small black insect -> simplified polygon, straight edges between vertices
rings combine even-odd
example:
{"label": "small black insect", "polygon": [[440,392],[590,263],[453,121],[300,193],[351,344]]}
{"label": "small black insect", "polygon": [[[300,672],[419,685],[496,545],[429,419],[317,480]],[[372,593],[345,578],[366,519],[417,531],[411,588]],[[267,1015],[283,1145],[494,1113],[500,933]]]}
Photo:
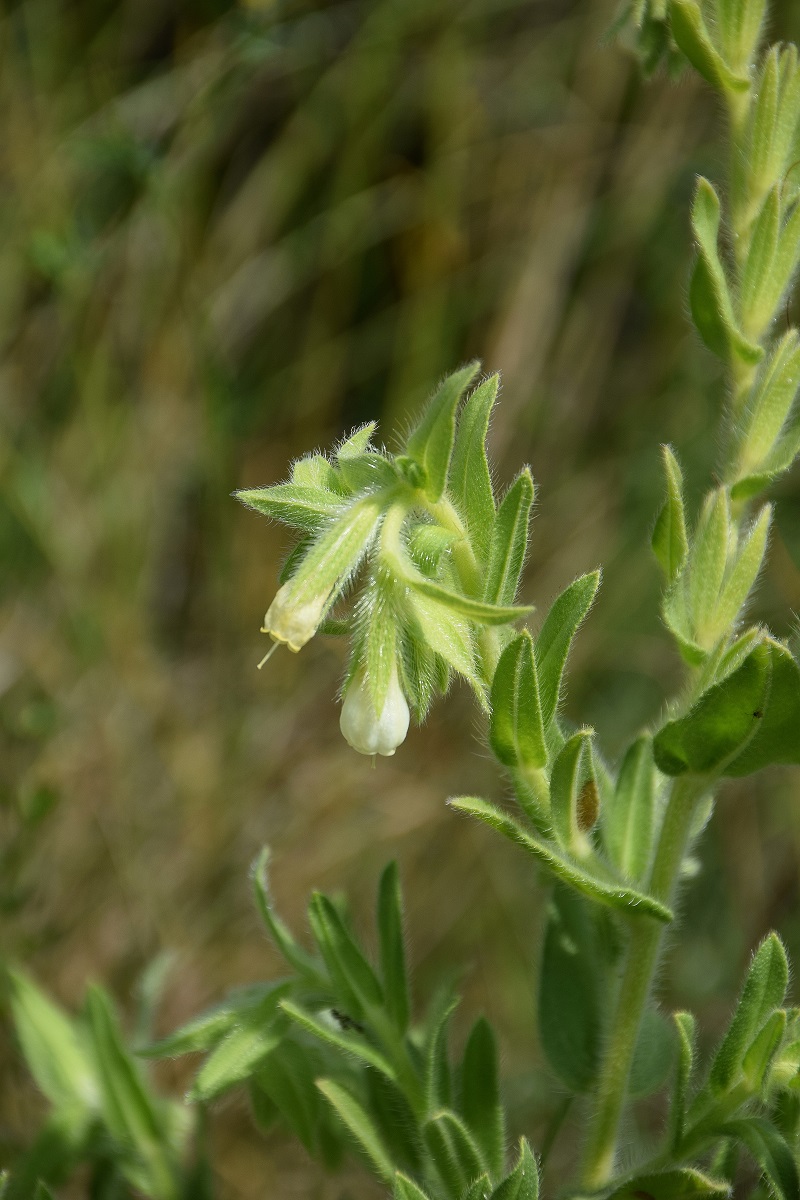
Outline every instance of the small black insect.
{"label": "small black insect", "polygon": [[753,711],[753,717],[757,719],[763,718],[763,711],[759,709]]}
{"label": "small black insect", "polygon": [[364,1027],[348,1015],[334,1008],[331,1013],[338,1023],[343,1031],[354,1031],[360,1034],[366,1033]]}

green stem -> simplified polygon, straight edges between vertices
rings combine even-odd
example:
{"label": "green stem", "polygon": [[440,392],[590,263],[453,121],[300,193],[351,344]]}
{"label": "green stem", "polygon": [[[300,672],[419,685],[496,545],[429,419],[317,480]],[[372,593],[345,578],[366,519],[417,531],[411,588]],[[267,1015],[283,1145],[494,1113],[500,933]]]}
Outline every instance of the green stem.
{"label": "green stem", "polygon": [[[664,925],[642,916],[633,925],[610,1038],[606,1049],[596,1096],[596,1106],[587,1141],[582,1179],[583,1187],[594,1188],[602,1186],[613,1173],[619,1123],[625,1101],[630,1070],[642,1020],[663,944]],[[701,792],[695,780],[675,780],[664,816],[648,890],[657,899],[670,905],[688,841],[695,801]]]}

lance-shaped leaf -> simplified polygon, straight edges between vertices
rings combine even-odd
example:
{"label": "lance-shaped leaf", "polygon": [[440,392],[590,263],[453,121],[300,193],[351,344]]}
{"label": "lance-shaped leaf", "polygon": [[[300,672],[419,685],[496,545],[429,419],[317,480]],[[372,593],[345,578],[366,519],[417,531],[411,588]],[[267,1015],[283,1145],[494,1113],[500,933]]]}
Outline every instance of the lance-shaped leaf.
{"label": "lance-shaped leaf", "polygon": [[453,1098],[452,1074],[449,1057],[448,1044],[449,1020],[458,1004],[453,1000],[438,1013],[430,1034],[425,1065],[425,1096],[427,1111],[431,1111],[450,1106]]}
{"label": "lance-shaped leaf", "polygon": [[420,575],[412,579],[412,588],[442,605],[478,624],[496,626],[519,620],[531,614],[534,610],[533,606],[520,606],[497,604],[475,599],[457,592],[453,592],[439,584]]}
{"label": "lance-shaped leaf", "polygon": [[[595,732],[591,729],[582,729],[569,738],[559,753],[553,766],[550,782],[551,817],[556,838],[567,852],[583,857],[591,850],[585,835],[587,822],[584,817],[583,795],[587,786],[594,789],[594,796],[598,796],[592,768],[591,755],[591,742]],[[596,820],[596,804],[593,815]],[[593,819],[587,828],[595,824]]]}
{"label": "lance-shaped leaf", "polygon": [[777,935],[773,933],[764,939],[753,958],[735,1012],[725,1036],[716,1053],[709,1074],[709,1085],[713,1093],[724,1094],[735,1083],[741,1071],[745,1055],[755,1036],[775,1010],[781,1007],[788,984],[788,964],[785,951]]}
{"label": "lance-shaped leaf", "polygon": [[152,1058],[170,1057],[198,1051],[208,1051],[250,1014],[260,1007],[277,985],[273,984],[256,984],[237,989],[222,1002],[189,1021],[171,1034],[154,1042],[136,1047],[136,1054],[141,1057]]}
{"label": "lance-shaped leaf", "polygon": [[560,698],[562,677],[570,647],[577,631],[588,613],[600,583],[600,571],[594,571],[577,579],[562,592],[553,604],[536,640],[535,649],[539,676],[542,716],[545,727],[552,721]]}
{"label": "lance-shaped leaf", "polygon": [[678,1052],[676,1062],[675,1081],[670,1110],[670,1146],[674,1152],[678,1153],[684,1134],[688,1108],[688,1099],[693,1070],[695,1053],[695,1018],[691,1013],[685,1012],[674,1013],[674,1020],[677,1033]]}
{"label": "lance-shaped leaf", "polygon": [[772,1066],[783,1039],[787,1022],[787,1013],[781,1008],[771,1016],[756,1036],[743,1059],[742,1069],[745,1080],[754,1095],[759,1095],[766,1086]]}
{"label": "lance-shaped leaf", "polygon": [[309,919],[313,933],[329,971],[356,1016],[369,1009],[381,1007],[383,1003],[383,990],[373,970],[332,902],[321,893],[314,893],[309,908]]}
{"label": "lance-shaped leaf", "polygon": [[341,515],[344,509],[344,503],[341,494],[308,485],[289,483],[254,489],[243,489],[234,493],[235,498],[248,507],[266,516],[307,532],[316,532],[327,522]]}
{"label": "lance-shaped leaf", "polygon": [[495,517],[495,505],[490,472],[486,451],[486,441],[491,412],[498,392],[499,376],[493,375],[478,386],[467,398],[459,415],[457,433],[449,473],[448,488],[454,502],[466,525],[472,546],[483,569],[488,564],[491,535]]}
{"label": "lance-shaped leaf", "polygon": [[736,70],[744,74],[757,50],[766,8],[766,0],[717,0],[715,30],[727,62]]}
{"label": "lance-shaped leaf", "polygon": [[796,271],[800,257],[800,210],[796,205],[791,214],[781,227],[770,270],[763,278],[757,296],[758,311],[756,315],[762,320],[762,327],[765,327],[778,308],[785,293]]}
{"label": "lance-shaped leaf", "polygon": [[610,1193],[608,1200],[635,1200],[646,1197],[650,1200],[709,1200],[730,1196],[730,1186],[725,1180],[715,1178],[693,1168],[683,1167],[660,1172],[655,1172],[632,1175],[620,1186]]}
{"label": "lance-shaped leaf", "polygon": [[332,1079],[322,1079],[317,1081],[317,1086],[333,1108],[360,1148],[383,1183],[391,1186],[395,1173],[390,1156],[371,1118],[358,1100],[346,1089]]}
{"label": "lance-shaped leaf", "polygon": [[395,1175],[393,1194],[393,1200],[430,1200],[428,1194],[421,1189],[414,1181],[399,1173]]}
{"label": "lance-shaped leaf", "polygon": [[275,1106],[286,1123],[310,1153],[317,1152],[320,1099],[316,1086],[317,1064],[308,1048],[290,1039],[284,1039],[275,1049],[255,1076],[253,1086],[263,1092]]}
{"label": "lance-shaped leaf", "polygon": [[688,552],[688,544],[683,497],[683,481],[681,468],[670,446],[663,446],[663,454],[667,493],[664,505],[657,519],[652,536],[652,548],[665,574],[668,584],[672,583],[682,571]]}
{"label": "lance-shaped leaf", "polygon": [[321,963],[300,946],[275,911],[269,891],[268,878],[268,867],[270,856],[269,846],[264,846],[251,867],[251,876],[256,906],[276,948],[282,955],[286,961],[301,977],[305,978],[319,987],[328,988],[330,985]]}
{"label": "lance-shaped leaf", "polygon": [[488,1174],[483,1174],[471,1183],[461,1195],[460,1200],[486,1200],[490,1193],[491,1185]]}
{"label": "lance-shaped leaf", "polygon": [[668,775],[712,773],[740,777],[772,764],[800,763],[800,739],[796,736],[800,723],[800,670],[786,647],[765,636],[737,670],[703,695],[686,716],[663,727],[654,740],[654,756],[658,768]]}
{"label": "lance-shaped leaf", "polygon": [[289,984],[276,987],[259,1005],[239,1012],[236,1025],[227,1032],[200,1068],[191,1091],[191,1099],[205,1102],[251,1077],[279,1044],[287,1027],[287,1022],[278,1011],[278,1002],[287,992]]}
{"label": "lance-shaped leaf", "polygon": [[527,550],[530,512],[534,496],[534,483],[529,469],[525,468],[517,477],[506,494],[497,512],[492,531],[491,544],[485,586],[484,599],[492,604],[503,605],[512,604],[518,588]]}
{"label": "lance-shaped leaf", "polygon": [[11,1011],[17,1035],[28,1067],[39,1089],[56,1108],[66,1107],[94,1108],[98,1100],[98,1087],[94,1068],[73,1024],[21,970],[11,970],[7,975]]}
{"label": "lance-shaped leaf", "polygon": [[491,1194],[490,1200],[538,1200],[539,1192],[539,1178],[536,1160],[526,1139],[522,1138],[520,1142],[520,1150],[518,1160],[513,1170],[498,1186]]}
{"label": "lance-shaped leaf", "polygon": [[471,797],[459,797],[447,801],[454,809],[475,817],[496,830],[528,852],[563,882],[568,884],[597,902],[635,915],[652,917],[666,923],[674,919],[671,910],[653,897],[626,886],[599,876],[590,871],[585,864],[578,864],[563,853],[555,843],[529,835],[506,814],[484,800]]}
{"label": "lance-shaped leaf", "polygon": [[780,1200],[797,1200],[800,1195],[800,1180],[798,1176],[798,1165],[792,1149],[773,1125],[766,1118],[749,1117],[726,1123],[719,1131],[720,1135],[734,1138],[744,1146],[769,1182],[771,1192]]}
{"label": "lance-shaped leaf", "polygon": [[564,886],[556,885],[549,907],[539,974],[538,999],[539,1038],[548,1061],[558,1077],[572,1093],[590,1091],[596,1083],[605,1028],[607,1000],[610,993],[610,948],[597,919],[598,911],[582,897]]}
{"label": "lance-shaped leaf", "polygon": [[408,613],[412,634],[451,668],[470,682],[478,697],[482,698],[481,683],[475,667],[475,650],[471,626],[469,620],[449,607],[413,588],[408,595]]}
{"label": "lance-shaped leaf", "polygon": [[482,1017],[474,1023],[465,1048],[461,1074],[461,1098],[460,1111],[479,1148],[491,1175],[496,1176],[501,1173],[505,1152],[505,1118],[499,1088],[497,1047],[493,1031],[486,1019]]}
{"label": "lance-shaped leaf", "polygon": [[732,560],[728,565],[711,627],[719,636],[735,625],[760,572],[766,551],[772,515],[772,506],[765,505],[748,529],[743,533]]}
{"label": "lance-shaped leaf", "polygon": [[655,775],[651,738],[644,736],[637,739],[628,749],[619,772],[612,803],[606,806],[603,816],[603,839],[607,850],[622,876],[636,882],[643,879],[650,861],[653,844],[655,793]]}
{"label": "lance-shaped leaf", "polygon": [[733,93],[746,92],[749,87],[749,80],[731,69],[717,50],[706,26],[697,0],[670,0],[669,14],[672,33],[678,46],[698,72],[710,83],[720,91]]}
{"label": "lance-shaped leaf", "polygon": [[492,681],[491,698],[490,744],[495,755],[503,765],[513,769],[518,767],[541,768],[547,764],[547,746],[539,692],[538,674],[532,639],[527,629],[509,644],[500,656]]}
{"label": "lance-shaped leaf", "polygon": [[302,1029],[341,1052],[380,1071],[392,1083],[396,1082],[396,1074],[388,1059],[371,1045],[362,1033],[346,1033],[334,1025],[334,1017],[322,1019],[313,1015],[288,999],[283,999],[280,1004],[281,1010],[296,1024]]}
{"label": "lance-shaped leaf", "polygon": [[[747,339],[738,326],[725,272],[719,255],[718,244],[720,221],[720,202],[712,185],[704,177],[699,178],[692,211],[692,223],[699,251],[690,287],[690,300],[693,318],[700,334],[709,349],[724,359],[733,354],[746,363],[752,365],[758,363],[763,355],[762,348]],[[678,4],[691,4],[693,0],[677,0]]]}
{"label": "lance-shaped leaf", "polygon": [[757,338],[761,336],[774,315],[776,275],[780,274],[779,265],[776,261],[781,229],[781,203],[779,186],[772,188],[763,204],[752,231],[749,249],[743,270],[740,291],[740,304],[743,325],[750,336]]}
{"label": "lance-shaped leaf", "polygon": [[479,370],[479,363],[472,362],[443,381],[432,397],[419,425],[409,438],[406,447],[407,453],[422,470],[422,486],[430,500],[436,502],[441,498],[445,487],[455,438],[456,412],[463,394]]}
{"label": "lance-shaped leaf", "polygon": [[736,434],[739,447],[738,456],[737,481],[731,493],[735,497],[747,495],[747,480],[758,477],[781,432],[792,408],[800,383],[800,340],[796,330],[789,330],[784,334],[751,392],[737,427]]}
{"label": "lance-shaped leaf", "polygon": [[695,638],[702,645],[715,642],[717,627],[719,600],[727,563],[731,528],[730,508],[727,489],[719,488],[707,495],[695,530],[688,569],[684,577],[688,595],[688,607]]}
{"label": "lance-shaped leaf", "polygon": [[405,1033],[409,1020],[409,987],[404,948],[402,896],[396,862],[390,862],[384,870],[379,885],[377,920],[379,936],[381,976],[387,1010],[399,1032]]}
{"label": "lance-shaped leaf", "polygon": [[478,1146],[467,1128],[458,1116],[449,1109],[443,1109],[431,1117],[423,1126],[423,1139],[438,1173],[454,1199],[460,1196],[475,1178],[485,1173],[486,1167]]}

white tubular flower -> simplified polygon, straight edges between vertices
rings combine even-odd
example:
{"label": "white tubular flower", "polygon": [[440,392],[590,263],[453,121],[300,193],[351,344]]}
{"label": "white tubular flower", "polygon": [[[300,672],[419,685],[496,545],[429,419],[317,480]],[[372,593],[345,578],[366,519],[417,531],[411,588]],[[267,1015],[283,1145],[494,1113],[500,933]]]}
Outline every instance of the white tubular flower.
{"label": "white tubular flower", "polygon": [[410,719],[409,707],[395,668],[392,674],[382,710],[377,713],[364,673],[360,672],[351,682],[346,691],[340,719],[341,732],[350,746],[358,752],[367,755],[391,756],[406,737]]}
{"label": "white tubular flower", "polygon": [[327,605],[330,589],[302,600],[298,601],[297,590],[290,581],[279,589],[265,616],[262,632],[268,633],[276,643],[286,644],[291,651],[298,652],[314,635],[321,622]]}

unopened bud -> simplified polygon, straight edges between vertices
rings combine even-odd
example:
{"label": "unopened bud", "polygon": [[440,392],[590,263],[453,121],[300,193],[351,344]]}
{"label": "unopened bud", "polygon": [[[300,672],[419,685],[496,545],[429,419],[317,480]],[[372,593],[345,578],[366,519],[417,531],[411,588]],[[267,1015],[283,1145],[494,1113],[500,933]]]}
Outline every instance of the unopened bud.
{"label": "unopened bud", "polygon": [[406,737],[410,719],[409,707],[395,668],[392,674],[385,700],[380,713],[376,712],[375,705],[365,676],[362,671],[351,682],[346,692],[340,719],[340,727],[343,735],[350,746],[361,754],[391,756]]}

